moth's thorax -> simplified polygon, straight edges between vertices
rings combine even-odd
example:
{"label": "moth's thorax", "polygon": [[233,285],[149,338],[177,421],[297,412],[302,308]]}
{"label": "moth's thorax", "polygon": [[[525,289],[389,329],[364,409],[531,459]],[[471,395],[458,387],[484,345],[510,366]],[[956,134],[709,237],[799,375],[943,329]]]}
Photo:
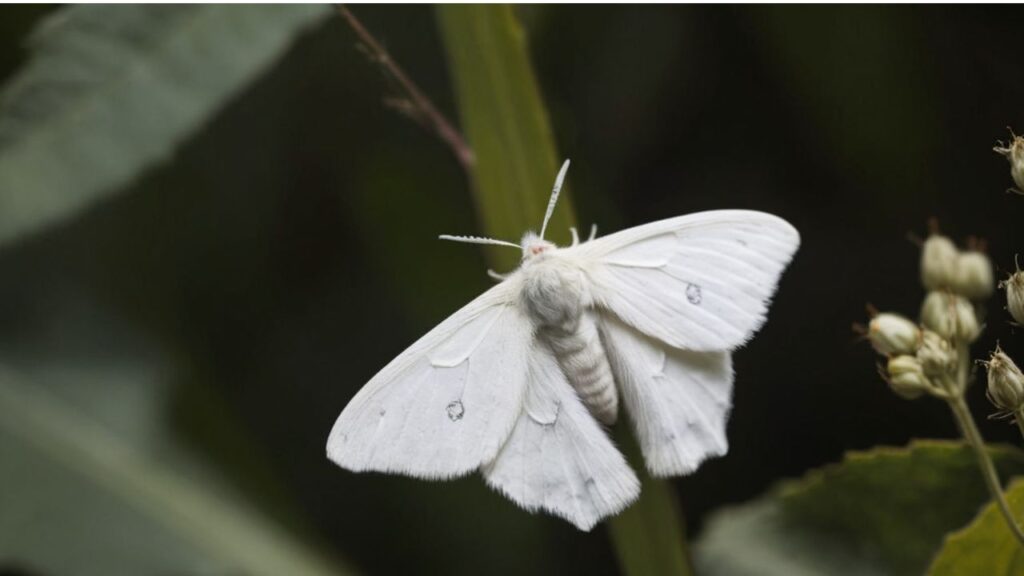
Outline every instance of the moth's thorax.
{"label": "moth's thorax", "polygon": [[574,262],[565,258],[556,250],[547,251],[524,262],[520,270],[522,280],[520,296],[525,309],[536,326],[570,330],[574,329],[584,308],[589,302],[589,292],[583,270]]}
{"label": "moth's thorax", "polygon": [[523,254],[523,264],[533,261],[538,257],[542,257],[551,253],[552,251],[557,250],[557,246],[552,242],[542,239],[535,232],[529,231],[523,235],[521,243]]}

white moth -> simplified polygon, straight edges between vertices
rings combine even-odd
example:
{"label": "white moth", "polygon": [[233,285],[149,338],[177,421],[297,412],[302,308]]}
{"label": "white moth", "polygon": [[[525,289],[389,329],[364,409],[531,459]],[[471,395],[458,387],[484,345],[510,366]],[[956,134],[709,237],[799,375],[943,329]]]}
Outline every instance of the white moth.
{"label": "white moth", "polygon": [[650,473],[657,477],[689,474],[706,459],[727,453],[726,425],[733,383],[730,352],[745,343],[762,324],[780,275],[799,245],[799,233],[783,219],[765,213],[741,210],[708,211],[659,221],[581,243],[574,229],[572,246],[561,248],[543,238],[569,164],[567,160],[559,172],[539,236],[527,231],[520,244],[484,238],[441,236],[456,241],[521,247],[522,264],[493,287],[426,334],[375,375],[340,414],[327,441],[328,458],[348,470],[398,473],[429,479],[454,478],[480,469],[487,483],[527,510],[541,510],[563,517],[584,531],[628,506],[639,494],[639,481],[604,430],[617,421],[620,398],[630,416]]}

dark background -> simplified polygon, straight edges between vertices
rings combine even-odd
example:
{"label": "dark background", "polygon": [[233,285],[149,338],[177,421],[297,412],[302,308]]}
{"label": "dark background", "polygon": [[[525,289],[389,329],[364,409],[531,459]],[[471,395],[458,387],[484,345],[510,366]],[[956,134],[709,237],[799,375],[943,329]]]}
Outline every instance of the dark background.
{"label": "dark background", "polygon": [[[323,447],[333,420],[362,384],[406,345],[490,284],[478,249],[435,241],[437,233],[478,233],[465,180],[452,156],[433,136],[382,104],[392,88],[355,48],[353,33],[337,18],[303,38],[282,62],[233,102],[170,160],[129,188],[73,220],[0,250],[0,320],[5,352],[27,367],[55,358],[114,356],[136,348],[154,350],[173,393],[161,415],[208,464],[278,517],[371,573],[523,571],[610,574],[617,572],[603,524],[587,535],[556,519],[528,515],[485,488],[478,475],[445,484],[345,472],[326,460]],[[875,373],[876,358],[849,328],[865,318],[865,303],[914,315],[923,295],[917,279],[918,249],[906,236],[924,233],[930,216],[961,243],[969,234],[985,237],[997,267],[1010,270],[1023,238],[1024,198],[1008,195],[1008,163],[990,149],[1013,126],[1024,131],[1024,81],[1018,40],[1024,17],[1019,8],[895,7],[523,7],[520,12],[560,152],[574,161],[568,176],[581,225],[596,221],[605,232],[707,208],[753,208],[778,214],[797,226],[804,239],[759,336],[735,357],[737,380],[728,456],[706,464],[695,475],[674,481],[693,536],[712,509],[753,498],[777,480],[838,459],[845,450],[906,443],[912,437],[953,437],[957,433],[944,405],[934,400],[904,401],[891,394]],[[430,7],[352,8],[447,115],[458,121],[443,51]],[[46,7],[8,7],[0,18],[0,77],[9,76],[24,56],[20,42]],[[1010,331],[999,295],[990,302],[988,328],[976,348],[979,358],[999,340],[1011,354],[1024,359],[1023,337]],[[1020,442],[1015,429],[1002,422],[982,421],[987,439]],[[978,385],[969,397],[979,421],[992,411]]]}

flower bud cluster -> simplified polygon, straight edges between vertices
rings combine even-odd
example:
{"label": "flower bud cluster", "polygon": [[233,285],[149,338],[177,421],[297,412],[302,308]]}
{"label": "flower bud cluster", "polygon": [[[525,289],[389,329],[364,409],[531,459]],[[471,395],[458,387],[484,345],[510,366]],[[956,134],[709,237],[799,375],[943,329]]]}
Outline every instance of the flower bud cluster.
{"label": "flower bud cluster", "polygon": [[[984,253],[983,243],[969,239],[966,250],[961,251],[952,240],[938,233],[933,225],[932,232],[921,245],[920,278],[927,292],[921,307],[919,325],[900,315],[891,313],[874,314],[865,333],[873,348],[888,359],[879,371],[894,393],[909,400],[927,394],[948,400],[961,420],[971,421],[968,413],[965,417],[964,391],[970,380],[967,352],[970,346],[980,335],[982,327],[977,316],[975,302],[989,298],[996,289],[992,263]],[[987,371],[987,397],[1005,415],[1014,415],[1024,433],[1024,373],[998,346],[988,361],[983,363]],[[1017,323],[1024,325],[1024,273],[1018,266],[1015,272],[997,286],[1006,291],[1007,309]],[[1024,195],[1024,138],[1015,136],[1008,147],[996,146],[995,151],[1006,156],[1011,165],[1011,175],[1020,192]]]}
{"label": "flower bud cluster", "polygon": [[998,146],[993,148],[994,151],[1005,156],[1011,164],[1011,175],[1019,191],[1024,191],[1024,138],[1014,135],[1010,145],[1006,147]]}
{"label": "flower bud cluster", "polygon": [[[926,393],[948,399],[962,396],[967,383],[966,350],[981,334],[982,326],[978,318],[974,302],[990,297],[996,289],[991,261],[984,253],[984,244],[969,238],[966,250],[960,250],[952,240],[938,233],[933,225],[933,231],[922,244],[920,264],[921,282],[928,291],[923,301],[918,324],[898,314],[886,313],[874,314],[865,333],[874,350],[887,357],[887,364],[879,369],[882,376],[894,392],[905,398],[916,398]],[[1007,290],[1008,307],[1016,320],[1024,325],[1024,272],[1019,271],[998,286]],[[1012,149],[1007,149],[1005,153],[1012,155],[1011,162],[1019,160],[1024,177],[1024,139],[1015,138]],[[1012,377],[1004,376],[995,379],[1002,383],[1000,391],[991,393],[1003,402],[1012,395],[1006,382],[1015,381]],[[997,361],[994,354],[991,366],[1006,366],[1009,359],[1002,355]],[[1021,380],[1021,403],[1024,404],[1024,380]]]}
{"label": "flower bud cluster", "polygon": [[995,286],[992,266],[988,257],[980,251],[974,250],[960,251],[950,239],[934,232],[923,242],[921,256],[921,282],[929,291],[948,290],[972,300],[984,299],[992,295]]}
{"label": "flower bud cluster", "polygon": [[942,394],[934,382],[944,382],[956,369],[958,358],[956,351],[948,339],[929,329],[923,329],[905,317],[894,313],[879,313],[874,316],[868,326],[867,337],[874,349],[888,358],[887,364],[879,369],[883,378],[894,392],[903,398],[914,399],[925,393]]}

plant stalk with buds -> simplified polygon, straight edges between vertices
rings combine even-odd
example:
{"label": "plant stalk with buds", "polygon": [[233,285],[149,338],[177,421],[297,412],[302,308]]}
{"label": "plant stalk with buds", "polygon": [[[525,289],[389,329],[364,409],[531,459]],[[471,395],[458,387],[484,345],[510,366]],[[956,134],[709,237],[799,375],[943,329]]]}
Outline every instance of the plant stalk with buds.
{"label": "plant stalk with buds", "polygon": [[[907,399],[914,399],[927,394],[946,401],[964,438],[975,454],[986,485],[1014,536],[1024,545],[1024,531],[1016,521],[1006,500],[995,468],[965,399],[965,393],[972,379],[970,347],[982,331],[973,302],[992,296],[994,286],[991,262],[981,251],[973,250],[961,252],[950,239],[933,232],[922,246],[921,265],[921,281],[928,291],[921,308],[921,328],[905,317],[892,313],[874,314],[866,334],[874,349],[889,360],[880,372],[895,394]],[[989,397],[1007,413],[1015,414],[1024,434],[1024,376],[1008,356],[998,351],[988,363]]]}

